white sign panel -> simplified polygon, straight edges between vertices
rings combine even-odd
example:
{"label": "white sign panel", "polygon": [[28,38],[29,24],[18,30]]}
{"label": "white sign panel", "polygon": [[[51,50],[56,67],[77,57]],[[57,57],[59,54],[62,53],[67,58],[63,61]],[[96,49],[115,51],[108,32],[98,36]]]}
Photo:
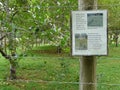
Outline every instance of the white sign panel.
{"label": "white sign panel", "polygon": [[72,11],[72,55],[107,55],[107,11],[105,10],[99,10],[95,11]]}

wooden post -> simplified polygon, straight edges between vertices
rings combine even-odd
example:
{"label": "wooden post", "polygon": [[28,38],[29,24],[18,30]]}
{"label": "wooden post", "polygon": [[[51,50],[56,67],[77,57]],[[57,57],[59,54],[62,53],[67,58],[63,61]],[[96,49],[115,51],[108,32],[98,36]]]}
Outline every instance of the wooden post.
{"label": "wooden post", "polygon": [[82,56],[80,62],[80,90],[96,90],[96,83],[95,85],[96,81],[96,61],[95,56]]}
{"label": "wooden post", "polygon": [[[82,56],[80,59],[80,79],[79,90],[96,90],[97,89],[96,86],[97,86],[96,83],[97,82],[96,79],[96,60],[95,56]],[[78,9],[81,10],[91,10],[96,9],[97,5],[97,0],[78,0]]]}

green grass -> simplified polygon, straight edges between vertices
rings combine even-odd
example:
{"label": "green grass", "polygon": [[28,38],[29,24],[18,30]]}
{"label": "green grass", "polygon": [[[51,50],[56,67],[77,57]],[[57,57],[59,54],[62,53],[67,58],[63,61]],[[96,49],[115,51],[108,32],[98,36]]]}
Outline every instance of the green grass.
{"label": "green grass", "polygon": [[53,50],[57,48],[57,46],[50,45],[46,45],[44,46],[34,47],[34,50]]}
{"label": "green grass", "polygon": [[[18,80],[16,81],[12,81],[0,80],[0,90],[77,90],[79,89],[79,85],[75,83],[79,81],[79,73],[80,69],[79,62],[79,58],[77,57],[69,57],[52,54],[43,54],[39,53],[36,55],[23,57],[23,59],[19,61],[19,66],[17,70],[17,76]],[[107,56],[103,56],[97,57],[97,78],[98,84],[97,86],[98,90],[120,90],[120,51],[120,47],[114,47],[112,45],[110,49],[109,47],[109,55]],[[9,64],[7,60],[5,60],[1,55],[0,58],[0,79],[4,79],[8,76],[9,72]],[[72,82],[74,83],[65,83],[67,82]]]}
{"label": "green grass", "polygon": [[53,55],[54,53],[54,56],[62,56],[60,55],[70,56],[70,48],[68,47],[65,48],[65,47],[61,49],[61,53],[59,53],[58,48],[58,46],[52,45],[47,45],[43,46],[33,47],[32,50],[28,51],[27,50],[27,55],[32,56],[46,56],[47,53],[47,56],[51,56],[51,53]]}
{"label": "green grass", "polygon": [[[0,86],[1,90],[7,90],[3,88],[11,88],[11,90],[44,90],[76,90],[78,89],[78,85],[70,84],[62,83],[64,84],[59,84],[59,82],[76,82],[80,79],[78,79],[79,75],[79,63],[78,59],[74,58],[64,57],[46,57],[41,56],[43,57],[26,57],[22,59],[24,60],[20,60],[19,65],[19,69],[18,67],[17,72],[18,80],[25,80],[25,82],[13,82],[6,81],[4,82],[8,84],[3,84]],[[2,68],[9,70],[9,67],[5,67],[3,66]],[[4,62],[6,60],[1,60],[1,62]],[[42,81],[49,81],[47,82],[40,82]],[[0,78],[4,78],[2,77],[0,77]],[[75,74],[72,74],[73,73]],[[29,82],[26,82],[27,81]]]}
{"label": "green grass", "polygon": [[43,46],[35,47],[29,52],[36,54],[36,55],[42,53],[50,53],[48,54],[53,53],[57,53],[57,48],[59,47],[51,45],[50,45],[47,45]]}

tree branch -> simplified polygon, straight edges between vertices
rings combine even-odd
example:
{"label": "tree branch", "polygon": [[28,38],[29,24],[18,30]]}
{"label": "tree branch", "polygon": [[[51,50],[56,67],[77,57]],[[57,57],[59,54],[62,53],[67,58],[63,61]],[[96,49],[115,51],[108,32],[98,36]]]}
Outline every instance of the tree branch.
{"label": "tree branch", "polygon": [[0,40],[0,41],[4,39],[6,36],[7,35],[5,35],[1,37]]}
{"label": "tree branch", "polygon": [[11,60],[11,57],[5,53],[1,48],[0,51],[0,52],[4,58]]}
{"label": "tree branch", "polygon": [[12,22],[14,17],[18,12],[19,14],[19,11],[15,11],[17,12],[13,13],[12,17],[10,21],[11,22]]}

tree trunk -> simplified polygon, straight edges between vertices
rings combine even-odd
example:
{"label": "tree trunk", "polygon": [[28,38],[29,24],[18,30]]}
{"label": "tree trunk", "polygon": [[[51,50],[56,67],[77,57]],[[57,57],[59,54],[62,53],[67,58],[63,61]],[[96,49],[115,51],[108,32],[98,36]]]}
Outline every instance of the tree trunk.
{"label": "tree trunk", "polygon": [[15,62],[10,62],[10,80],[12,80],[16,79],[16,66]]}
{"label": "tree trunk", "polygon": [[118,46],[118,34],[116,34],[115,37],[115,42],[117,48]]}

